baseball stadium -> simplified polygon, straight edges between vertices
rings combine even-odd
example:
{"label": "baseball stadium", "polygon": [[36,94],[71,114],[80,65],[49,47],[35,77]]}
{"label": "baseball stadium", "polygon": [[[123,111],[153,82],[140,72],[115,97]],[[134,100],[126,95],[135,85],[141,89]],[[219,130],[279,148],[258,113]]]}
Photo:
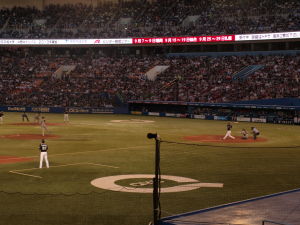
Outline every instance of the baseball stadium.
{"label": "baseball stadium", "polygon": [[245,225],[300,225],[300,2],[295,0],[0,0],[0,41],[0,225]]}

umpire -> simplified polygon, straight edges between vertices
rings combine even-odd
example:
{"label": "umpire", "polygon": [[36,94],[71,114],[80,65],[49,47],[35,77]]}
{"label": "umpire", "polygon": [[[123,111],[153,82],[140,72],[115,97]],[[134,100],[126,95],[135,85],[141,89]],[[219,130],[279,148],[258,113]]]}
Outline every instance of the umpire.
{"label": "umpire", "polygon": [[22,115],[22,121],[24,122],[26,118],[27,122],[29,122],[29,119],[25,111],[24,111]]}

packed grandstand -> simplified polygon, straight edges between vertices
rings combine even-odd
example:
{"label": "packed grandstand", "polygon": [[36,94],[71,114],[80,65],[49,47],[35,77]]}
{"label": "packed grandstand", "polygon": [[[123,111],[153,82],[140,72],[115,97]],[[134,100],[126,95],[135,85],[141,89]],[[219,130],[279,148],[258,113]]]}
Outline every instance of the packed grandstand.
{"label": "packed grandstand", "polygon": [[[94,55],[89,51],[82,54],[78,53],[69,57],[62,55],[49,56],[42,54],[31,52],[29,56],[25,57],[24,49],[15,50],[7,49],[2,49],[2,63],[0,67],[1,79],[1,103],[5,105],[28,105],[63,106],[98,107],[111,102],[113,96],[120,95],[127,100],[148,100],[171,101],[204,102],[231,102],[245,100],[292,97],[300,97],[300,56],[225,56],[216,58],[206,57],[183,58],[177,57],[148,57],[144,58],[130,57],[123,57],[119,58]],[[263,65],[265,66],[247,77],[240,79],[234,79],[240,70],[251,65]],[[149,80],[145,75],[147,71],[158,65],[168,66],[166,70],[158,75],[155,81]],[[72,70],[57,77],[55,72],[62,66],[72,66]]]}
{"label": "packed grandstand", "polygon": [[[118,57],[104,54],[95,48],[65,48],[55,52],[51,48],[9,47],[1,47],[0,80],[0,105],[96,107],[114,104],[116,95],[120,101],[135,100],[179,101],[213,103],[275,98],[300,98],[300,56],[296,54],[258,55],[236,55],[212,57],[208,56],[182,57],[172,57],[166,54],[135,56],[124,54]],[[1,8],[0,38],[97,38],[141,37],[201,35],[240,34],[269,32],[300,31],[300,1],[277,1],[267,0],[251,2],[255,7],[248,7],[245,1],[196,1],[177,0],[151,1],[144,0],[114,3],[103,3],[95,7],[83,4],[67,5],[48,5],[42,10],[32,7]],[[149,79],[149,72],[155,67],[165,67],[153,78]],[[252,73],[245,73],[250,69]]]}
{"label": "packed grandstand", "polygon": [[69,5],[47,5],[44,9],[40,10],[34,7],[18,7],[1,9],[0,32],[0,38],[102,38],[164,36],[238,34],[272,32],[292,31],[299,30],[300,22],[300,2],[295,0],[288,1],[284,0],[275,1],[271,0],[255,0],[251,1],[233,0],[226,1],[222,0],[209,0],[205,1],[191,0],[162,0],[158,1],[136,0],[131,1],[119,1],[119,4],[107,2],[94,7],[90,5],[81,4]]}

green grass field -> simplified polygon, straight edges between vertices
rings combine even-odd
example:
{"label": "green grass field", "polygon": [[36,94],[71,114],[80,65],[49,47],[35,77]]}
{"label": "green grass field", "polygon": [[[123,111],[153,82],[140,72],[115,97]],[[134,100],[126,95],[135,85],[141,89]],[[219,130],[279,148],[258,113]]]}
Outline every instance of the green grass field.
{"label": "green grass field", "polygon": [[[50,133],[61,137],[47,140],[50,168],[38,169],[39,161],[39,153],[38,146],[41,140],[17,140],[0,138],[0,156],[30,157],[33,161],[0,164],[0,224],[15,225],[135,225],[148,224],[152,219],[152,193],[130,193],[101,189],[93,186],[89,183],[96,178],[127,174],[154,174],[155,142],[146,138],[147,132],[158,132],[163,140],[185,142],[183,136],[207,134],[224,135],[226,122],[171,118],[147,117],[123,115],[76,115],[70,114],[70,124],[62,126],[49,126]],[[204,183],[224,183],[224,188],[213,188],[205,187],[185,192],[161,193],[162,215],[163,217],[185,212],[292,189],[300,187],[300,148],[277,148],[281,146],[300,146],[300,126],[265,124],[255,124],[262,133],[261,137],[267,138],[268,142],[246,143],[210,143],[217,146],[234,146],[234,148],[229,148],[161,143],[161,174],[192,178]],[[21,121],[21,113],[5,113],[4,124],[0,125],[0,136],[11,134],[42,134],[39,126],[23,126],[9,125]],[[63,114],[45,114],[48,123],[63,123]],[[245,127],[249,130],[253,123],[234,123],[233,135],[238,136],[241,129]],[[128,186],[133,183],[149,180],[141,178],[116,181],[117,185]],[[178,185],[174,181],[164,180],[163,187]],[[152,123],[142,123],[133,120],[152,120]],[[126,122],[110,122],[113,120],[130,120]],[[151,187],[150,183],[142,188]],[[35,115],[29,114],[31,119]]]}

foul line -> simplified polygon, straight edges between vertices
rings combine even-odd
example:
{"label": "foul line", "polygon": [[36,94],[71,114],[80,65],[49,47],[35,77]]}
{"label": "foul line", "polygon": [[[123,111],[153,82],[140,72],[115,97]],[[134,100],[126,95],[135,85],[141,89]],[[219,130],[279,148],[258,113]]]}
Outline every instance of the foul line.
{"label": "foul line", "polygon": [[78,152],[68,153],[56,154],[50,155],[51,157],[54,156],[72,155],[81,154],[90,153],[97,152],[106,151],[121,150],[136,148],[138,148],[148,146],[153,146],[151,145],[144,145],[142,146],[133,146],[129,147],[117,148],[113,148],[100,150],[90,151],[86,151]]}
{"label": "foul line", "polygon": [[39,178],[41,179],[43,177],[39,176],[38,176],[27,174],[14,171],[8,171],[11,173],[22,175],[27,176]]}
{"label": "foul line", "polygon": [[[139,148],[143,147],[152,146],[152,143],[151,145],[149,144],[150,145],[133,146],[129,147],[117,148],[111,148],[98,150],[90,151],[74,152],[67,153],[55,154],[49,154],[49,157],[61,156],[68,155],[73,155],[89,153],[99,152],[106,151],[124,150],[129,149]],[[23,156],[20,158],[37,158],[41,157],[36,155],[34,156]],[[9,159],[13,159],[15,158],[11,158]],[[18,158],[17,156],[16,158]]]}
{"label": "foul line", "polygon": [[102,164],[88,163],[85,164],[93,165],[107,167],[114,168],[118,168],[120,167],[113,166]]}
{"label": "foul line", "polygon": [[[63,167],[77,165],[90,165],[101,166],[105,167],[116,168],[116,169],[120,167],[118,167],[109,165],[101,164],[91,163],[87,162],[83,162],[83,163],[64,164],[63,165],[51,166],[49,167],[52,168]],[[27,176],[29,176],[39,178],[41,179],[43,177],[39,176],[33,175],[25,173],[21,173],[18,171],[26,171],[39,170],[42,168],[27,168],[29,169],[14,170],[8,171],[11,173]]]}

